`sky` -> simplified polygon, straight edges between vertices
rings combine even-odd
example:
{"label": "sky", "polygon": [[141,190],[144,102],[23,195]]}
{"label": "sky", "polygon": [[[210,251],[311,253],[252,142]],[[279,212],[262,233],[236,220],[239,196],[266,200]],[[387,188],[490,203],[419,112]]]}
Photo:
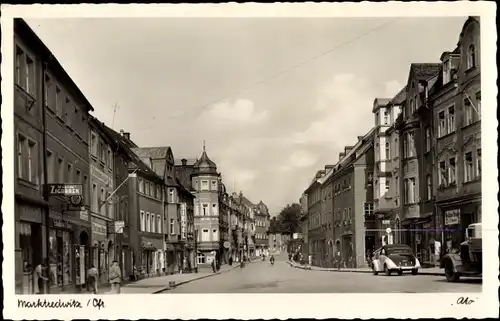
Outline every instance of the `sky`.
{"label": "sky", "polygon": [[297,202],[317,171],[327,164],[335,164],[345,145],[355,145],[357,137],[366,134],[375,123],[372,111],[374,98],[391,98],[406,84],[410,63],[438,63],[441,53],[455,49],[465,17],[440,18],[139,18],[98,18],[27,19],[28,23],[57,58],[94,107],[94,115],[111,127],[131,133],[131,138],[139,147],[171,146],[175,159],[200,157],[205,140],[207,154],[217,165],[228,191],[242,191],[254,204],[262,200],[274,216],[289,203]]}

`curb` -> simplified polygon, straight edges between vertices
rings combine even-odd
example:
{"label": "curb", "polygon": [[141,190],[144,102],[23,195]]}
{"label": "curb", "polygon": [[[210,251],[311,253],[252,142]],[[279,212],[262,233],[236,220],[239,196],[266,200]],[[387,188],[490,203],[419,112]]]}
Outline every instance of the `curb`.
{"label": "curb", "polygon": [[153,292],[150,294],[158,294],[175,288],[181,285],[182,285],[195,281],[221,274],[228,272],[240,267],[240,265],[237,265],[225,271],[221,271],[203,276],[184,281],[175,284],[173,287],[167,286]]}
{"label": "curb", "polygon": [[[318,267],[304,266],[296,265],[292,263],[289,261],[286,262],[292,267],[304,270],[316,271],[325,272],[342,272],[347,273],[345,272],[358,273],[372,273],[372,271],[362,270],[340,270],[332,268],[333,269],[317,268]],[[444,273],[419,271],[417,275],[436,276],[443,276],[444,278],[445,274]]]}

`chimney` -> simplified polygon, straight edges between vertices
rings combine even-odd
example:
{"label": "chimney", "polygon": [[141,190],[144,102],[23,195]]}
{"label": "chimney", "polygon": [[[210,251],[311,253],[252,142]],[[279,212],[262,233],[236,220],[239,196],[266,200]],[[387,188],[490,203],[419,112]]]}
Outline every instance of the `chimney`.
{"label": "chimney", "polygon": [[123,137],[124,131],[123,129],[120,129],[120,133]]}
{"label": "chimney", "polygon": [[353,149],[353,146],[345,146],[345,150],[344,151],[346,155]]}
{"label": "chimney", "polygon": [[340,161],[345,157],[346,153],[341,152],[340,154],[339,152],[339,161]]}
{"label": "chimney", "polygon": [[187,164],[187,160],[185,159],[183,159],[181,160],[182,166],[186,166]]}
{"label": "chimney", "polygon": [[130,140],[130,133],[128,132],[124,132],[122,135],[125,139]]}
{"label": "chimney", "polygon": [[336,165],[325,165],[325,170],[333,169],[335,166]]}
{"label": "chimney", "polygon": [[360,141],[365,137],[363,136],[357,136],[359,142]]}

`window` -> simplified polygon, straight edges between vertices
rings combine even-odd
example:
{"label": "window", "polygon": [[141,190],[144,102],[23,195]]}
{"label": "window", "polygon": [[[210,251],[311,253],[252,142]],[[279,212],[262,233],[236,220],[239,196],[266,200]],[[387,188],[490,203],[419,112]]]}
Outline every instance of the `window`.
{"label": "window", "polygon": [[208,190],[208,181],[206,180],[202,180],[201,183],[201,189],[204,190]]}
{"label": "window", "polygon": [[65,103],[63,113],[63,121],[67,123],[69,126],[71,123],[71,115],[69,114],[71,111],[72,110],[71,105],[71,101],[67,96],[65,99]]}
{"label": "window", "polygon": [[388,191],[389,191],[390,187],[390,180],[386,178],[385,183],[385,190]]}
{"label": "window", "polygon": [[384,125],[388,125],[389,123],[389,113],[386,111],[384,111]]}
{"label": "window", "polygon": [[456,182],[456,166],[455,157],[453,157],[449,159],[449,169],[448,167],[449,173],[449,178],[448,183],[451,184],[455,184]]}
{"label": "window", "polygon": [[476,176],[477,178],[481,177],[481,149],[477,149],[476,154]]}
{"label": "window", "polygon": [[414,132],[410,132],[408,136],[409,136],[409,157],[416,156],[416,152],[415,147],[416,149],[415,143],[415,139]]}
{"label": "window", "polygon": [[49,100],[51,83],[51,79],[49,75],[45,74],[45,80],[44,93],[45,97],[43,98],[45,99],[44,102],[45,106],[52,108],[52,106],[49,106]]}
{"label": "window", "polygon": [[448,129],[447,133],[451,133],[455,131],[455,119],[454,106],[452,106],[448,108],[448,120],[447,125],[448,123]]}
{"label": "window", "polygon": [[26,138],[22,136],[18,136],[17,149],[17,162],[18,176],[19,178],[23,178],[25,179],[27,175],[26,174],[24,168],[25,167],[24,162],[25,157],[24,152],[24,147],[26,139]]}
{"label": "window", "polygon": [[155,225],[156,221],[156,217],[154,213],[151,213],[151,218],[150,222],[151,226],[151,231],[152,233],[156,233],[156,227]]}
{"label": "window", "polygon": [[91,132],[91,153],[93,156],[97,156],[97,137],[95,133],[93,132]]}
{"label": "window", "polygon": [[410,178],[409,181],[409,203],[415,203],[416,201],[416,182],[415,178]]}
{"label": "window", "polygon": [[376,125],[377,127],[380,123],[379,115],[378,111],[375,115]]}
{"label": "window", "polygon": [[408,140],[407,136],[404,136],[403,139],[403,156],[406,157],[407,157],[408,153]]}
{"label": "window", "polygon": [[62,96],[61,89],[57,86],[56,85],[55,91],[56,115],[60,118],[62,119],[63,106],[62,101]]}
{"label": "window", "polygon": [[427,200],[431,200],[432,196],[432,179],[431,175],[427,175]]}
{"label": "window", "polygon": [[481,92],[477,92],[476,95],[476,118],[478,121],[481,120]]}
{"label": "window", "polygon": [[106,199],[106,196],[104,188],[101,188],[101,191],[100,200],[99,204],[98,204],[101,215],[106,216],[106,207],[105,203]]}
{"label": "window", "polygon": [[162,199],[161,192],[161,186],[159,185],[157,185],[156,190],[156,198],[161,199]]}
{"label": "window", "polygon": [[448,59],[443,62],[443,84],[447,84],[451,79],[451,70],[450,65],[451,61]]}
{"label": "window", "polygon": [[446,135],[446,124],[445,113],[444,111],[440,111],[438,115],[438,136],[441,137]]}
{"label": "window", "polygon": [[150,184],[147,180],[145,183],[145,194],[148,195],[150,194]]}
{"label": "window", "polygon": [[[364,214],[365,216],[369,216],[373,215],[374,212],[373,203],[364,203]],[[340,216],[340,213],[339,214]]]}
{"label": "window", "polygon": [[399,139],[395,138],[395,142],[394,147],[395,147],[394,152],[394,157],[398,157],[399,155],[399,147],[398,140]]}
{"label": "window", "polygon": [[212,190],[217,190],[217,181],[213,180],[211,182],[211,186]]}
{"label": "window", "polygon": [[169,203],[174,203],[174,189],[169,189]]}
{"label": "window", "polygon": [[170,219],[169,228],[169,232],[172,236],[173,235],[175,234],[175,221],[174,219]]}
{"label": "window", "polygon": [[385,159],[390,159],[390,146],[389,142],[386,142],[385,147]]}
{"label": "window", "polygon": [[78,169],[77,168],[75,175],[75,183],[78,184],[82,184],[82,183],[81,179],[82,181],[81,171]]}
{"label": "window", "polygon": [[98,212],[98,197],[97,186],[94,182],[92,185],[92,211],[94,212]]}
{"label": "window", "polygon": [[144,211],[140,211],[140,229],[141,231],[145,231],[145,215]]}
{"label": "window", "polygon": [[399,193],[399,180],[398,176],[395,176],[394,182],[395,180],[395,185],[396,195],[400,194]]}
{"label": "window", "polygon": [[200,253],[198,253],[197,256],[197,264],[204,264],[206,263],[206,259],[204,254]]}
{"label": "window", "polygon": [[25,73],[26,79],[26,86],[25,88],[27,92],[33,95],[36,93],[35,82],[35,69],[34,62],[27,54],[26,57],[26,75]]}
{"label": "window", "polygon": [[107,151],[108,161],[108,167],[110,168],[114,167],[112,166],[113,162],[113,154],[110,148],[108,147]]}
{"label": "window", "polygon": [[15,78],[16,84],[22,88],[28,93],[32,95],[36,95],[35,86],[35,67],[33,59],[28,55],[19,47],[16,46],[16,71]]}
{"label": "window", "polygon": [[212,241],[218,241],[218,231],[217,229],[213,229],[212,232]]}
{"label": "window", "polygon": [[445,185],[447,181],[447,176],[446,172],[447,172],[446,168],[446,164],[445,161],[441,161],[439,164],[439,173],[438,182],[440,186]]}
{"label": "window", "polygon": [[410,99],[409,102],[409,112],[410,116],[412,115],[414,111],[413,108],[413,99]]}
{"label": "window", "polygon": [[150,222],[150,213],[146,213],[146,226],[145,231],[150,232],[151,223]]}
{"label": "window", "polygon": [[210,241],[209,234],[209,230],[207,229],[203,229],[202,231],[201,240],[202,242],[206,242]]}
{"label": "window", "polygon": [[208,204],[202,204],[202,206],[203,216],[209,215],[208,214]]}
{"label": "window", "polygon": [[429,152],[431,149],[431,140],[430,131],[430,127],[426,127],[425,131],[426,147],[426,152]]}
{"label": "window", "polygon": [[68,163],[67,166],[67,170],[66,183],[74,183],[73,180],[73,165],[70,163]]}
{"label": "window", "polygon": [[140,193],[144,193],[144,180],[140,178],[138,179],[139,191]]}
{"label": "window", "polygon": [[468,47],[467,54],[467,69],[475,67],[477,64],[476,57],[476,49],[474,45],[472,44]]}
{"label": "window", "polygon": [[465,169],[464,174],[465,174],[464,181],[467,182],[471,181],[473,176],[473,161],[472,152],[467,152],[465,155],[465,161],[464,159],[465,164],[464,165]]}
{"label": "window", "polygon": [[409,195],[408,180],[406,179],[404,179],[403,183],[403,198],[404,204],[408,204],[409,202]]}
{"label": "window", "polygon": [[54,156],[52,152],[47,150],[46,152],[47,156],[46,155],[47,169],[47,175],[46,182],[49,183],[54,183],[55,179],[54,174],[55,167],[54,160]]}
{"label": "window", "polygon": [[217,205],[218,204],[214,203],[212,205],[212,211],[211,215],[215,216],[219,215],[217,213]]}

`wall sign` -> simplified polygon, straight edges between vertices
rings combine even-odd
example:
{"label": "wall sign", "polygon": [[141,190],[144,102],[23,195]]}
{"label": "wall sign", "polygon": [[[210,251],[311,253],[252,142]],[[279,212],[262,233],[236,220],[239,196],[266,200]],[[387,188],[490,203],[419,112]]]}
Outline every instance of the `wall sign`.
{"label": "wall sign", "polygon": [[460,209],[453,209],[455,210],[451,210],[445,211],[445,225],[453,225],[460,224],[460,213],[461,213]]}
{"label": "wall sign", "polygon": [[49,196],[81,196],[82,194],[83,189],[83,185],[81,184],[45,184],[46,192]]}

